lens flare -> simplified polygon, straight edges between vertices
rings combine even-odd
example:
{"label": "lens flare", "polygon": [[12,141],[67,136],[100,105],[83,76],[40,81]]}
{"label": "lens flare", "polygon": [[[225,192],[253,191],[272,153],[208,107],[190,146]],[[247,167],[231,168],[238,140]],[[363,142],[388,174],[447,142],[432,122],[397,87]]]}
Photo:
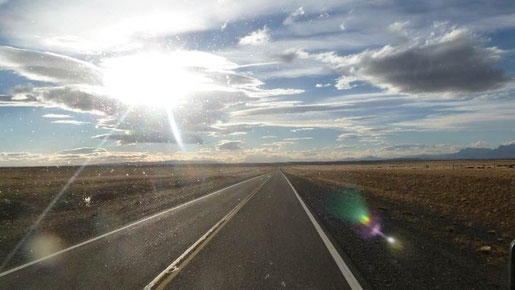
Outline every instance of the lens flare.
{"label": "lens flare", "polygon": [[361,223],[364,224],[369,224],[371,220],[369,216],[366,215],[362,215],[360,218]]}
{"label": "lens flare", "polygon": [[369,208],[362,194],[358,189],[347,188],[334,193],[329,200],[327,206],[329,213],[341,220],[351,224],[353,229],[363,238],[368,239],[380,237],[386,240],[390,244],[396,244],[396,239],[383,233],[381,219],[378,213],[372,209]]}
{"label": "lens flare", "polygon": [[[45,257],[61,250],[66,246],[64,242],[57,234],[46,232],[36,234],[25,246],[25,254],[32,260],[37,260]],[[50,259],[43,262],[46,265],[50,265],[57,261],[54,259]]]}

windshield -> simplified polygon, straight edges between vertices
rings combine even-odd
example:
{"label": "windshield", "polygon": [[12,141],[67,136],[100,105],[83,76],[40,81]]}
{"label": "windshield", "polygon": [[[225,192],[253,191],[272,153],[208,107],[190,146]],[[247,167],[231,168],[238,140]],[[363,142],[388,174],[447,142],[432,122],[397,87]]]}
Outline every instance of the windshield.
{"label": "windshield", "polygon": [[240,289],[245,288],[378,289],[490,289],[508,286],[510,243],[515,236],[515,4],[511,1],[290,1],[110,1],[0,0],[0,289],[121,288],[139,289],[190,288]]}

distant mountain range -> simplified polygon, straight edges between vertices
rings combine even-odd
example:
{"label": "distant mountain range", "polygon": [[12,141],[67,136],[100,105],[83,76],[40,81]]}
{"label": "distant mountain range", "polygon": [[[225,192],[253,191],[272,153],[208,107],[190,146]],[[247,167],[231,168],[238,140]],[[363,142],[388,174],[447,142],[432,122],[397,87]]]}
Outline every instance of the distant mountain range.
{"label": "distant mountain range", "polygon": [[420,155],[408,157],[406,158],[425,159],[442,159],[446,160],[451,159],[515,159],[515,143],[505,145],[501,145],[497,148],[493,149],[485,148],[466,148],[462,149],[455,153],[448,154],[432,155]]}
{"label": "distant mountain range", "polygon": [[[382,158],[374,156],[366,156],[358,158],[348,158],[337,161],[302,161],[280,162],[275,164],[303,164],[307,163],[312,164],[337,164],[342,163],[386,161],[393,160],[418,160],[422,159],[443,160],[486,159],[515,159],[515,143],[505,145],[501,145],[497,148],[493,149],[485,148],[464,148],[455,153],[446,154],[424,155],[416,155],[397,158]],[[108,164],[97,164],[97,166],[116,165],[147,166],[151,165],[156,166],[162,166],[201,165],[224,166],[229,166],[232,164],[208,160],[189,161],[173,160],[167,160],[169,161],[155,162],[136,162]],[[243,163],[242,166],[256,166],[265,165],[271,163]]]}

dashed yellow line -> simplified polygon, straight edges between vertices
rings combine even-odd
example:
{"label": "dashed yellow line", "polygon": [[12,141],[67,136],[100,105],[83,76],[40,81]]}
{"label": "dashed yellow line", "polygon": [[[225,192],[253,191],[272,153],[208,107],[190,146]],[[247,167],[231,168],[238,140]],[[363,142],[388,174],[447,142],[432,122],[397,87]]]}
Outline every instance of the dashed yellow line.
{"label": "dashed yellow line", "polygon": [[182,255],[177,259],[164,271],[161,273],[166,273],[160,275],[152,282],[144,288],[147,289],[156,289],[161,290],[165,288],[178,274],[212,239],[238,212],[265,184],[270,178],[270,177],[243,200],[224,217]]}

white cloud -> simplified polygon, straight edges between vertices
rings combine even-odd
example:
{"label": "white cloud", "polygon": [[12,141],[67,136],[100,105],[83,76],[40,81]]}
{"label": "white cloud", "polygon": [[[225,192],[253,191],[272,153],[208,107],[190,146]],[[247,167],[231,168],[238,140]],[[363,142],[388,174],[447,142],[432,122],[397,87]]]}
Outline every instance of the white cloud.
{"label": "white cloud", "polygon": [[[122,52],[144,48],[150,42],[172,36],[185,34],[193,32],[220,29],[228,19],[234,23],[269,15],[282,11],[289,11],[299,8],[296,2],[267,0],[255,1],[224,1],[194,0],[183,2],[160,0],[152,1],[152,5],[136,0],[117,0],[107,1],[93,0],[85,2],[77,0],[61,1],[58,6],[53,0],[42,0],[37,2],[26,0],[18,0],[10,3],[0,11],[0,32],[16,46],[63,52],[95,54],[105,51]],[[304,7],[315,13],[330,9],[342,3],[324,0],[323,2],[303,3]],[[185,42],[175,41],[169,44],[179,47]],[[37,18],[37,26],[33,23]]]}
{"label": "white cloud", "polygon": [[488,148],[489,146],[489,144],[487,142],[479,140],[480,141],[478,141],[471,143],[469,147],[474,148]]}
{"label": "white cloud", "polygon": [[287,17],[283,22],[284,25],[290,25],[294,23],[298,17],[304,15],[305,13],[304,9],[302,6],[298,8]]}
{"label": "white cloud", "polygon": [[[99,128],[116,129],[128,134],[114,134],[108,138],[121,144],[154,142],[175,143],[175,138],[171,135],[168,114],[164,108],[170,106],[178,126],[184,135],[185,143],[198,144],[203,142],[199,133],[216,134],[242,134],[243,130],[228,132],[215,128],[216,124],[226,119],[238,104],[257,102],[262,98],[303,93],[303,90],[283,88],[267,89],[260,88],[265,84],[253,76],[237,71],[241,67],[223,57],[204,52],[194,51],[170,51],[151,54],[152,66],[143,72],[139,64],[147,59],[138,54],[101,59],[97,65],[89,64],[83,67],[82,61],[67,57],[34,51],[5,48],[0,50],[0,68],[8,69],[34,80],[51,80],[56,84],[36,87],[30,85],[13,88],[11,94],[0,98],[0,105],[5,106],[25,105],[51,107],[57,107],[65,110],[97,114],[101,116],[97,124]],[[161,74],[156,78],[152,78],[153,70],[169,72],[161,66],[178,68],[177,76],[184,72],[194,75],[194,85],[187,86],[187,80],[170,78],[168,74]],[[162,98],[163,94],[174,95],[179,89],[185,89],[185,95],[166,100]],[[68,120],[54,123],[80,125],[86,122]],[[117,86],[105,79],[106,74],[115,76]],[[38,70],[26,69],[35,65],[40,66]],[[103,81],[90,82],[93,76]],[[117,63],[123,63],[122,67],[117,67]],[[124,120],[119,120],[125,115]]]}
{"label": "white cloud", "polygon": [[269,135],[265,136],[260,137],[263,139],[272,139],[277,138],[277,136]]}
{"label": "white cloud", "polygon": [[[118,133],[108,134],[102,134],[91,137],[94,139],[102,139],[107,138],[107,139],[116,141],[118,145],[123,145],[139,143],[177,143],[177,140],[172,131],[168,129],[158,128],[148,129],[148,127],[146,131],[140,130],[126,131],[129,133],[122,134]],[[197,135],[185,133],[181,133],[181,139],[184,144],[202,144],[203,142],[202,138]]]}
{"label": "white cloud", "polygon": [[216,146],[217,150],[221,150],[234,151],[242,150],[242,148],[241,146],[244,142],[240,140],[221,140]]}
{"label": "white cloud", "polygon": [[393,32],[400,33],[404,33],[405,28],[406,29],[410,22],[409,23],[409,19],[408,21],[402,21],[404,22],[398,21],[393,23],[388,26],[388,30],[389,30]]}
{"label": "white cloud", "polygon": [[[303,3],[286,1],[191,1],[187,4],[156,0],[151,7],[139,1],[65,1],[56,5],[46,0],[38,1],[18,0],[5,5],[0,13],[0,35],[8,44],[24,48],[0,47],[0,67],[33,81],[47,83],[42,85],[13,88],[8,96],[0,96],[0,106],[28,106],[57,107],[69,111],[98,114],[98,130],[119,128],[110,138],[120,144],[155,142],[160,143],[176,143],[162,101],[168,104],[185,143],[200,144],[207,135],[216,144],[219,139],[246,134],[258,126],[283,127],[266,134],[287,131],[298,132],[307,127],[334,129],[332,140],[355,141],[368,145],[383,146],[382,150],[336,153],[330,150],[350,150],[347,144],[332,148],[326,153],[277,149],[281,143],[260,150],[243,148],[240,143],[226,146],[241,149],[212,151],[208,154],[228,160],[254,160],[259,157],[274,160],[323,158],[327,159],[372,154],[400,153],[402,147],[387,147],[384,136],[411,130],[445,130],[505,128],[514,123],[512,93],[505,92],[504,103],[492,103],[488,95],[479,93],[504,88],[510,76],[495,64],[507,54],[472,32],[482,32],[515,26],[510,10],[481,4],[464,10],[442,2],[425,5],[415,2],[401,8],[387,1],[320,1]],[[302,99],[296,97],[305,90],[293,88],[269,88],[274,78],[296,78],[306,76],[330,76],[317,78],[316,88],[328,87],[336,72],[340,76],[333,84],[338,89],[367,88],[367,84],[403,95],[392,98],[384,93],[373,98],[365,95],[332,97],[319,95],[327,90],[310,88]],[[174,53],[173,61],[154,61],[161,76],[152,75],[143,81],[140,77],[154,70],[154,66],[146,68],[144,52],[155,51],[161,54]],[[190,49],[198,44],[195,35],[205,32],[214,37],[207,52],[192,51],[178,52],[180,47]],[[106,92],[106,71],[115,62],[127,65],[110,70],[110,76],[119,76],[116,98]],[[180,75],[194,75],[194,84],[202,83],[202,91],[190,85],[194,92],[191,97],[177,98],[175,94],[189,84]],[[289,14],[283,25],[255,26],[260,20]],[[455,95],[484,98],[476,104],[450,102]],[[254,31],[235,44],[232,40],[242,36],[236,26],[243,22]],[[453,23],[431,25],[434,19],[452,19]],[[180,157],[187,158],[205,157],[208,151]],[[122,117],[134,103],[136,107],[121,121]],[[167,101],[155,93],[166,91]],[[263,136],[263,142],[270,141],[275,136]],[[296,141],[283,141],[282,146],[292,145]],[[340,54],[350,51],[356,52],[351,55]],[[468,27],[469,32],[455,27]],[[63,120],[70,124],[81,121]],[[420,150],[415,144],[409,148]]]}
{"label": "white cloud", "polygon": [[311,131],[315,129],[313,128],[307,127],[309,128],[299,128],[290,130],[290,132],[296,132],[307,131]]}
{"label": "white cloud", "polygon": [[234,132],[227,134],[230,136],[238,136],[245,135],[248,133],[244,131],[236,131],[238,132]]}
{"label": "white cloud", "polygon": [[101,82],[101,74],[97,67],[88,62],[66,56],[53,53],[22,49],[5,46],[0,46],[0,68],[13,71],[22,76],[34,81],[50,82],[62,85],[78,84],[87,85],[99,85]]}
{"label": "white cloud", "polygon": [[66,114],[45,114],[41,117],[46,118],[62,119],[65,118],[71,118],[71,116]]}
{"label": "white cloud", "polygon": [[337,141],[346,141],[350,139],[354,139],[358,137],[358,135],[354,133],[342,133],[344,134],[340,134],[337,138]]}
{"label": "white cloud", "polygon": [[338,90],[347,90],[356,87],[359,80],[360,79],[354,76],[345,76],[345,75],[338,78],[336,83],[335,86]]}
{"label": "white cloud", "polygon": [[296,137],[294,138],[286,138],[282,140],[287,141],[294,141],[307,140],[311,140],[314,138],[310,137]]}
{"label": "white cloud", "polygon": [[412,120],[405,120],[392,123],[391,125],[397,127],[411,128],[419,130],[449,131],[464,130],[511,130],[513,122],[515,122],[515,116],[513,112],[515,109],[515,102],[509,99],[489,99],[485,100],[478,97],[477,99],[457,101],[451,104],[451,108],[431,112],[431,113]]}
{"label": "white cloud", "polygon": [[63,150],[56,153],[59,155],[78,154],[84,154],[103,153],[108,152],[108,150],[104,148],[88,147],[80,147],[82,148],[78,148]]}
{"label": "white cloud", "polygon": [[225,30],[229,22],[229,20],[227,20],[221,25],[220,30],[223,31]]}
{"label": "white cloud", "polygon": [[53,121],[50,123],[57,124],[62,124],[79,125],[90,124],[90,122],[81,121],[75,120],[55,120],[57,121]]}
{"label": "white cloud", "polygon": [[142,152],[124,152],[108,151],[104,148],[85,147],[73,149],[65,150],[55,153],[18,152],[0,152],[0,166],[27,166],[70,165],[80,165],[87,161],[91,164],[106,163],[141,162],[144,161],[164,161],[166,157],[170,158],[170,156],[163,156],[163,154]]}
{"label": "white cloud", "polygon": [[265,26],[261,29],[259,29],[255,31],[240,39],[239,42],[240,45],[261,45],[266,44],[270,41],[269,28]]}
{"label": "white cloud", "polygon": [[464,147],[456,145],[448,144],[438,144],[434,145],[420,144],[397,144],[393,145],[388,145],[375,149],[373,155],[384,158],[389,158],[408,157],[420,155],[436,155],[443,154],[454,153],[463,148]]}
{"label": "white cloud", "polygon": [[275,147],[283,147],[288,145],[292,145],[296,143],[292,141],[276,141],[278,142],[266,143],[262,144],[262,146]]}

